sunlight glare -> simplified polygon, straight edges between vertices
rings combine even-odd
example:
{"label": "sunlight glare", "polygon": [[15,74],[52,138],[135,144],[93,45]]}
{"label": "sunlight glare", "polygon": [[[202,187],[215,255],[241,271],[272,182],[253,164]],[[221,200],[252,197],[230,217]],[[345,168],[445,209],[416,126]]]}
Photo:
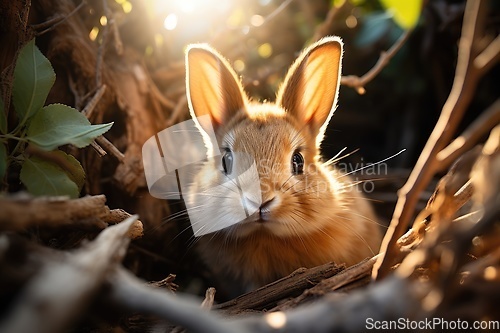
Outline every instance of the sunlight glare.
{"label": "sunlight glare", "polygon": [[185,13],[193,13],[197,6],[196,1],[197,0],[187,0],[183,1],[179,1],[180,10]]}
{"label": "sunlight glare", "polygon": [[176,14],[172,13],[165,18],[164,23],[164,28],[167,30],[173,30],[177,27],[178,19]]}

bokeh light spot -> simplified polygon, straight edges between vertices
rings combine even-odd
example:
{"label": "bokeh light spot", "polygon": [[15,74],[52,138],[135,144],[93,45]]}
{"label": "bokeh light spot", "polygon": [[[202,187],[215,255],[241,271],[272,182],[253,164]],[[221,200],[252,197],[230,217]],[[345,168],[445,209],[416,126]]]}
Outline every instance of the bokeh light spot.
{"label": "bokeh light spot", "polygon": [[125,14],[126,13],[130,13],[132,10],[132,4],[130,2],[126,1],[122,3],[122,8]]}
{"label": "bokeh light spot", "polygon": [[357,18],[353,15],[351,15],[347,17],[345,22],[347,27],[352,29],[356,27],[358,23]]}
{"label": "bokeh light spot", "polygon": [[164,39],[162,35],[160,34],[155,34],[154,36],[155,46],[159,48],[160,47],[163,45]]}
{"label": "bokeh light spot", "polygon": [[165,18],[164,23],[164,28],[167,30],[173,30],[177,27],[178,21],[177,15],[173,13],[171,13]]}
{"label": "bokeh light spot", "polygon": [[484,273],[484,278],[487,280],[494,280],[498,277],[498,273],[496,268],[492,266],[489,266],[485,268]]}
{"label": "bokeh light spot", "polygon": [[264,58],[268,58],[272,55],[273,51],[272,47],[270,43],[264,43],[258,47],[258,53],[260,57]]}
{"label": "bokeh light spot", "polygon": [[274,329],[282,329],[285,325],[287,321],[286,315],[282,312],[272,312],[274,313],[270,313],[265,316],[266,321],[269,326]]}
{"label": "bokeh light spot", "polygon": [[100,20],[100,24],[103,26],[106,26],[107,24],[107,17],[105,16],[101,16]]}
{"label": "bokeh light spot", "polygon": [[232,28],[233,29],[238,27],[242,25],[243,21],[244,21],[245,15],[244,11],[240,8],[239,8],[233,12],[228,18],[226,23],[228,28]]}
{"label": "bokeh light spot", "polygon": [[245,64],[243,60],[239,59],[237,60],[235,60],[233,64],[234,69],[238,72],[240,72],[244,71],[245,67]]}
{"label": "bokeh light spot", "polygon": [[253,26],[257,27],[261,26],[264,22],[264,17],[260,15],[253,15],[250,20],[250,22]]}
{"label": "bokeh light spot", "polygon": [[97,37],[99,32],[99,28],[97,27],[93,27],[89,34],[89,36],[90,40],[95,41]]}

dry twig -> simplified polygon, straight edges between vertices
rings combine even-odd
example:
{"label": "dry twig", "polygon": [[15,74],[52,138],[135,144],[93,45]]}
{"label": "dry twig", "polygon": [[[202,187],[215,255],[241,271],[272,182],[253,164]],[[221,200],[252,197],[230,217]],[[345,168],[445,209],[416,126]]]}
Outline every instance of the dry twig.
{"label": "dry twig", "polygon": [[478,71],[472,64],[477,53],[476,43],[482,37],[484,16],[486,8],[486,2],[482,0],[467,2],[462,29],[462,34],[459,45],[459,52],[456,73],[452,89],[434,129],[417,162],[407,182],[399,191],[397,204],[389,227],[384,238],[381,249],[385,254],[379,258],[374,267],[373,278],[383,278],[388,274],[397,254],[396,243],[406,229],[413,214],[416,203],[418,199],[418,195],[427,185],[437,169],[438,163],[436,155],[450,140],[474,94],[476,86],[480,76]]}
{"label": "dry twig", "polygon": [[376,64],[365,74],[361,77],[355,76],[354,75],[342,76],[341,80],[341,84],[350,87],[354,88],[359,94],[365,94],[365,85],[374,79],[385,67],[406,42],[411,34],[411,30],[406,30],[400,37],[392,47],[386,52],[382,52]]}

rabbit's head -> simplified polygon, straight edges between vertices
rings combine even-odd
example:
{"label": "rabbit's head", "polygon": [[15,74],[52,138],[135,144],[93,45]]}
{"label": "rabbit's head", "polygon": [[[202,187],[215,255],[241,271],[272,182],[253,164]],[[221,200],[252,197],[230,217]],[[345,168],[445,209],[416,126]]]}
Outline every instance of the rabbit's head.
{"label": "rabbit's head", "polygon": [[[237,75],[225,59],[207,45],[193,45],[188,48],[186,58],[187,82],[187,95],[191,115],[203,135],[211,156],[216,155],[203,165],[194,179],[187,196],[191,206],[198,210],[189,216],[207,224],[223,221],[228,227],[223,230],[234,237],[246,236],[256,231],[269,233],[279,236],[306,234],[321,229],[324,223],[331,223],[332,217],[342,208],[343,179],[336,179],[335,173],[320,162],[319,148],[326,127],[335,109],[339,88],[343,47],[341,40],[336,37],[327,37],[307,48],[298,58],[289,70],[279,91],[275,103],[255,103],[250,101],[244,91]],[[217,142],[212,142],[208,133],[213,130]],[[200,117],[210,121],[199,121]]]}

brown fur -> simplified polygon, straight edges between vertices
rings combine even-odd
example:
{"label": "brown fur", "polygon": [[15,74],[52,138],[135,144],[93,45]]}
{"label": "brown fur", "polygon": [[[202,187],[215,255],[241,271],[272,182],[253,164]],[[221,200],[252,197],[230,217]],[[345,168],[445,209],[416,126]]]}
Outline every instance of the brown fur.
{"label": "brown fur", "polygon": [[[290,69],[278,94],[276,104],[250,104],[235,73],[220,55],[205,45],[190,46],[187,55],[187,83],[188,99],[192,116],[210,115],[218,142],[205,141],[209,149],[216,145],[250,157],[254,161],[258,172],[262,203],[273,199],[263,218],[257,213],[234,225],[202,237],[199,242],[200,253],[210,266],[241,281],[247,287],[265,284],[290,273],[300,267],[311,267],[331,261],[351,265],[377,252],[382,237],[370,205],[348,177],[320,162],[319,147],[326,126],[335,108],[338,90],[342,44],[338,38],[329,37],[306,49]],[[234,192],[214,193],[213,186],[224,180],[217,158],[205,163],[193,180],[187,199],[193,207],[199,206],[203,210],[197,222],[233,218]],[[290,161],[295,151],[304,157],[304,173],[297,175],[291,173]],[[255,180],[242,178],[240,182],[243,189]],[[208,130],[205,123],[197,126],[203,131]],[[245,159],[237,155],[234,168],[238,168],[238,159]]]}

